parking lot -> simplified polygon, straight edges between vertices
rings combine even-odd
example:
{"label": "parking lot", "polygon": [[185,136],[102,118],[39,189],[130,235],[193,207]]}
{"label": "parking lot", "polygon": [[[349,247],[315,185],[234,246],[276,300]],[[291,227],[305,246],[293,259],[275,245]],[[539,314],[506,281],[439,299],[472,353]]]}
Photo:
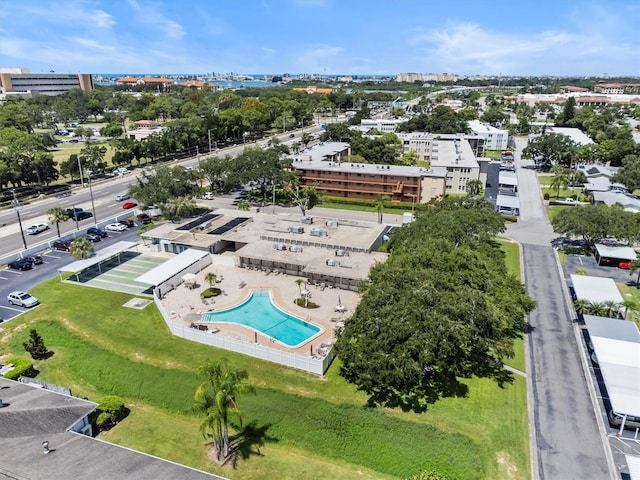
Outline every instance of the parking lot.
{"label": "parking lot", "polygon": [[[25,308],[9,305],[7,295],[13,291],[23,291],[27,292],[36,285],[44,281],[57,276],[59,268],[76,260],[67,252],[48,249],[44,243],[43,250],[37,253],[42,257],[43,263],[35,266],[31,269],[23,271],[7,268],[0,271],[0,320],[7,321],[26,311]],[[93,244],[95,250],[99,250],[112,244],[124,240],[135,241],[139,239],[136,227],[120,232],[109,232],[109,236],[101,241]]]}

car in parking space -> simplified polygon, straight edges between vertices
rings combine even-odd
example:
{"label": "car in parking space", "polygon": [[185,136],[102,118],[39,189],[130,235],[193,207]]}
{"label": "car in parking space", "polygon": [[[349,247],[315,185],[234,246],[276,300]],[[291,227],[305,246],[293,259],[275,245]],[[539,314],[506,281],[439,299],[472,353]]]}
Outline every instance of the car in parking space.
{"label": "car in parking space", "polygon": [[129,219],[118,220],[120,221],[116,222],[117,223],[124,225],[127,228],[132,228],[136,227],[136,223],[133,220]]}
{"label": "car in parking space", "polygon": [[22,258],[20,259],[19,259],[9,263],[8,266],[9,268],[22,271],[29,270],[33,268],[33,264],[28,260],[26,258]]}
{"label": "car in parking space", "polygon": [[67,253],[70,249],[70,242],[66,240],[64,240],[58,239],[53,242],[52,247],[55,250],[63,251],[67,251]]}
{"label": "car in parking space", "polygon": [[150,224],[152,221],[151,217],[147,214],[145,213],[141,213],[137,215],[137,219],[143,224]]}
{"label": "car in parking space", "polygon": [[121,223],[112,223],[105,226],[105,230],[110,231],[125,231],[128,227]]}
{"label": "car in parking space", "polygon": [[9,293],[7,297],[9,304],[21,306],[27,308],[33,307],[39,304],[38,299],[27,293],[22,291],[14,291]]}
{"label": "car in parking space", "polygon": [[49,229],[49,225],[42,223],[41,224],[37,224],[29,226],[26,230],[26,233],[30,235],[35,235],[39,233],[43,232]]}
{"label": "car in parking space", "polygon": [[125,193],[124,194],[120,194],[116,196],[116,201],[124,201],[128,199],[129,199],[129,195]]}
{"label": "car in parking space", "polygon": [[213,200],[214,198],[213,192],[209,192],[211,191],[204,193],[201,198],[207,200]]}
{"label": "car in parking space", "polygon": [[96,227],[90,227],[87,231],[88,234],[94,234],[98,235],[102,238],[104,238],[108,237],[108,233],[104,230],[100,228]]}
{"label": "car in parking space", "polygon": [[292,132],[289,136],[289,138],[294,138],[295,136],[294,132],[293,134]]}
{"label": "car in parking space", "polygon": [[44,263],[42,257],[39,255],[32,255],[24,258],[32,263],[32,265],[39,265]]}
{"label": "car in parking space", "polygon": [[93,233],[88,233],[84,236],[93,243],[101,241],[101,236],[97,234]]}
{"label": "car in parking space", "polygon": [[137,203],[132,201],[128,201],[128,202],[123,203],[122,208],[125,209],[129,209],[133,208],[137,206]]}

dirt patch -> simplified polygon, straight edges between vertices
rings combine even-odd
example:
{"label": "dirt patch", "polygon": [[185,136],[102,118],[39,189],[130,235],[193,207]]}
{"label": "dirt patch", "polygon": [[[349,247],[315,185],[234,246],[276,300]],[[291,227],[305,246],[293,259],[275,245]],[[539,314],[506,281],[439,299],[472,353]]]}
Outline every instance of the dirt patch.
{"label": "dirt patch", "polygon": [[143,309],[152,302],[151,300],[134,297],[125,303],[123,306],[129,308],[139,309],[139,310]]}
{"label": "dirt patch", "polygon": [[518,473],[518,468],[514,465],[509,456],[508,452],[501,451],[496,454],[496,460],[502,472],[501,477],[506,480],[515,480],[521,478]]}

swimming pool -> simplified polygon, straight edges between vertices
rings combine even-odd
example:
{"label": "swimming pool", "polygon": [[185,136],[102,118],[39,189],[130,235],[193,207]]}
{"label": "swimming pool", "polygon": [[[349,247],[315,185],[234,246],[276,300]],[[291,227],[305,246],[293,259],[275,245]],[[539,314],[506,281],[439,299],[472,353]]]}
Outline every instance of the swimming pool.
{"label": "swimming pool", "polygon": [[207,322],[236,323],[251,328],[271,337],[289,347],[297,347],[322,331],[320,328],[286,313],[275,306],[268,291],[252,291],[248,299],[240,305],[226,310],[202,313],[202,321]]}

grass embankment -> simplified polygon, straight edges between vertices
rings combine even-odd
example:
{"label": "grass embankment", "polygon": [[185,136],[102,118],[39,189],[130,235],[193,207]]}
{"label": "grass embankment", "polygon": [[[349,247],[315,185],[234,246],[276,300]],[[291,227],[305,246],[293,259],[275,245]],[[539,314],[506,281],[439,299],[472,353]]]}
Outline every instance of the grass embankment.
{"label": "grass embankment", "polygon": [[[618,288],[620,291],[622,296],[624,300],[629,300],[636,306],[635,310],[630,309],[627,318],[635,322],[640,329],[640,289],[633,286],[626,285],[622,283],[617,283]],[[630,279],[636,280],[638,275],[637,271],[633,276],[630,276]]]}
{"label": "grass embankment", "polygon": [[[131,411],[130,416],[114,429],[101,436],[106,440],[236,479],[307,478],[328,479],[405,478],[422,470],[437,470],[453,479],[529,478],[529,468],[525,380],[519,377],[502,388],[489,380],[468,379],[469,397],[444,399],[422,414],[409,414],[396,410],[364,408],[365,396],[338,376],[339,363],[335,362],[324,379],[266,362],[173,337],[153,305],[141,311],[122,307],[129,295],[61,283],[56,278],[35,287],[32,293],[42,301],[41,306],[3,325],[0,347],[1,352],[26,355],[21,346],[30,328],[36,328],[54,354],[49,360],[35,362],[41,379],[70,387],[75,395],[95,399],[104,394],[122,395]],[[215,467],[206,458],[207,446],[198,430],[200,418],[193,410],[193,394],[200,381],[196,373],[198,365],[225,356],[234,367],[247,370],[257,394],[240,396],[239,402],[247,428],[236,467]],[[82,302],[68,301],[81,296]]]}

